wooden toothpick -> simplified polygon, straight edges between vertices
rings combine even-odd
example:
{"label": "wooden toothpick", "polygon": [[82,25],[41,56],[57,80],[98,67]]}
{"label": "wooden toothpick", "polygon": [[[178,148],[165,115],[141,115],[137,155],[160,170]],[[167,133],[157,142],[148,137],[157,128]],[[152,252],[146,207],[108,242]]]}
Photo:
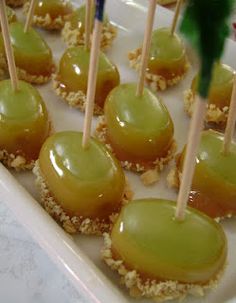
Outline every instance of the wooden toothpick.
{"label": "wooden toothpick", "polygon": [[201,137],[201,133],[203,128],[207,102],[199,96],[196,96],[196,102],[195,107],[189,131],[184,163],[181,182],[177,202],[176,214],[175,215],[178,220],[182,221],[185,217],[185,211],[187,204],[190,190],[191,190],[192,181],[194,173],[195,165],[195,159],[200,141]]}
{"label": "wooden toothpick", "polygon": [[[176,219],[183,220],[185,216],[185,210],[187,203],[194,173],[197,152],[201,137],[201,132],[203,127],[207,101],[207,97],[209,94],[209,90],[211,82],[214,63],[219,60],[224,49],[224,45],[229,31],[228,18],[229,18],[235,1],[229,0],[225,0],[223,1],[215,1],[214,5],[212,5],[212,1],[187,1],[185,10],[180,28],[181,31],[197,51],[198,52],[201,65],[200,68],[200,74],[198,86],[198,93],[189,132],[184,164],[182,178],[177,202]],[[211,26],[205,26],[205,24],[202,20],[209,17]],[[215,24],[220,24],[219,28],[215,28]],[[197,35],[191,36],[197,32]],[[207,39],[203,39],[202,37],[207,37]],[[221,4],[225,1],[225,5]]]}
{"label": "wooden toothpick", "polygon": [[179,15],[181,6],[183,1],[184,0],[178,0],[176,6],[175,12],[172,23],[171,30],[171,35],[173,35],[175,31]]}
{"label": "wooden toothpick", "polygon": [[97,0],[97,4],[95,22],[92,38],[92,42],[90,58],[89,69],[88,80],[88,84],[86,100],[85,119],[84,121],[83,136],[82,144],[83,148],[88,148],[89,144],[90,135],[94,108],[95,95],[96,85],[97,74],[98,72],[99,54],[101,38],[102,28],[103,13],[104,5],[105,0]]}
{"label": "wooden toothpick", "polygon": [[91,30],[92,18],[92,14],[93,0],[86,0],[86,11],[85,28],[85,49],[88,50],[89,50],[90,46],[90,38]]}
{"label": "wooden toothpick", "polygon": [[4,44],[8,65],[11,81],[13,90],[16,91],[18,88],[18,81],[16,67],[14,58],[13,49],[11,44],[10,37],[9,28],[7,19],[6,8],[5,0],[0,0],[0,19]]}
{"label": "wooden toothpick", "polygon": [[149,5],[147,18],[146,27],[145,31],[143,44],[142,48],[141,61],[139,76],[139,81],[138,79],[136,94],[137,96],[141,96],[143,93],[144,85],[145,81],[145,77],[149,54],[151,42],[151,38],[153,26],[155,13],[156,9],[156,0],[149,0]]}
{"label": "wooden toothpick", "polygon": [[31,0],[29,10],[28,12],[26,21],[24,29],[25,34],[27,31],[28,33],[28,31],[31,26],[32,22],[35,9],[36,5],[38,0]]}
{"label": "wooden toothpick", "polygon": [[234,77],[234,82],[232,94],[231,98],[230,105],[227,122],[225,131],[223,147],[223,154],[226,155],[230,152],[230,148],[233,137],[236,119],[236,74]]}

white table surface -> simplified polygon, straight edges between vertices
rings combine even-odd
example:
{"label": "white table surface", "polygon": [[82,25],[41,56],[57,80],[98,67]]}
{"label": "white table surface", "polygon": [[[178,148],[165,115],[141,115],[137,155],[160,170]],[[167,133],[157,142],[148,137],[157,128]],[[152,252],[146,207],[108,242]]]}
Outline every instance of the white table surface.
{"label": "white table surface", "polygon": [[43,250],[32,239],[26,230],[22,226],[18,224],[15,218],[11,212],[1,200],[0,205],[0,303],[49,303],[53,302],[60,303],[91,303],[82,292],[78,293],[58,269],[51,261]]}

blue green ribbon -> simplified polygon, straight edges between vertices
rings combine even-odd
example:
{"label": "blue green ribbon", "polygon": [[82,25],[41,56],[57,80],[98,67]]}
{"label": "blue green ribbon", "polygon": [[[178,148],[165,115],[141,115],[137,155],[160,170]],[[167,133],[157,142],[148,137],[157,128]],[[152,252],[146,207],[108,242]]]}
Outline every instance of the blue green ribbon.
{"label": "blue green ribbon", "polygon": [[206,98],[208,96],[214,62],[219,60],[223,52],[226,38],[229,34],[230,30],[229,29],[228,19],[233,9],[236,0],[188,0],[187,3],[180,29],[192,45],[198,52],[201,64],[200,69],[200,74],[198,88],[198,92],[201,97]]}
{"label": "blue green ribbon", "polygon": [[105,0],[96,0],[96,8],[95,19],[99,20],[101,23],[103,20],[104,12]]}

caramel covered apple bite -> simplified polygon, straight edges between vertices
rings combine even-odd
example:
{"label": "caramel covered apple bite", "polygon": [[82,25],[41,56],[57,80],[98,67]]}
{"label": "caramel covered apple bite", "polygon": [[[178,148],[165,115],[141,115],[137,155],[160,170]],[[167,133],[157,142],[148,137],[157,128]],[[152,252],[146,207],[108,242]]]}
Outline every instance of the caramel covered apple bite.
{"label": "caramel covered apple bite", "polygon": [[[146,81],[152,90],[156,91],[159,90],[166,90],[170,86],[177,84],[185,75],[188,69],[189,65],[186,53],[185,47],[182,41],[176,33],[171,34],[170,29],[168,28],[160,28],[153,31],[152,35],[151,46],[149,54],[148,63],[145,76]],[[138,71],[140,67],[141,55],[142,50],[143,49],[139,48],[129,53],[129,59],[131,67]]]}
{"label": "caramel covered apple bite", "polygon": [[[87,6],[83,5],[81,7],[74,11],[66,22],[64,27],[62,31],[62,36],[64,41],[65,41],[68,46],[75,46],[84,45],[85,43],[85,23],[86,7]],[[101,42],[101,49],[104,50],[111,46],[111,45],[117,34],[117,28],[109,21],[108,16],[105,16],[103,23]],[[95,8],[93,4],[92,11],[92,15],[96,14],[95,13]],[[91,34],[92,32],[93,24],[91,24]]]}
{"label": "caramel covered apple bite", "polygon": [[[26,32],[24,30],[24,25],[19,22],[14,22],[9,25],[11,42],[13,47],[15,60],[17,68],[19,78],[28,82],[35,84],[41,84],[49,81],[54,70],[54,65],[53,61],[52,52],[48,45],[43,39],[35,30],[31,28]],[[0,35],[0,44],[3,44],[3,39]]]}
{"label": "caramel covered apple bite", "polygon": [[[39,0],[35,8],[33,19],[33,24],[38,27],[48,30],[58,30],[62,29],[65,23],[65,22],[69,17],[72,14],[73,10],[72,6],[68,0]],[[29,9],[30,1],[26,1],[24,8],[25,13],[27,13]]]}
{"label": "caramel covered apple bite", "polygon": [[[205,117],[206,122],[220,126],[224,126],[226,122],[227,118],[234,80],[235,75],[235,71],[230,67],[219,62],[215,64],[213,72],[213,77],[211,83],[208,101],[206,119]],[[192,81],[191,88],[185,91],[184,96],[184,108],[188,115],[192,117],[192,114],[195,102],[195,96],[198,83],[198,75],[196,75]]]}
{"label": "caramel covered apple bite", "polygon": [[104,110],[104,116],[97,127],[97,135],[99,139],[109,147],[120,161],[123,167],[129,170],[144,173],[141,177],[145,184],[149,184],[158,180],[158,172],[162,170],[167,163],[172,159],[176,148],[175,142],[173,138],[174,132],[174,126],[168,111],[165,106],[149,89],[145,88],[141,97],[136,95],[136,84],[131,83],[122,84],[111,91],[106,100]]}
{"label": "caramel covered apple bite", "polygon": [[[86,95],[88,80],[89,62],[90,56],[90,51],[86,50],[84,46],[72,47],[67,49],[63,55],[60,61],[58,70],[53,79],[53,86],[57,94],[58,95],[71,106],[78,108],[84,112],[85,107]],[[104,53],[100,52],[99,57],[98,75],[97,80],[95,98],[95,104],[94,113],[99,114],[103,113],[103,108],[105,100],[109,92],[120,83],[120,76],[117,67],[108,59]]]}
{"label": "caramel covered apple bite", "polygon": [[202,297],[207,289],[215,288],[219,278],[224,268],[227,254],[227,241],[222,227],[212,219],[198,211],[188,207],[186,210],[186,215],[184,220],[180,221],[173,217],[176,210],[176,202],[167,200],[155,199],[144,199],[133,201],[124,206],[112,229],[111,234],[105,234],[105,244],[102,253],[103,258],[109,267],[118,272],[121,277],[121,283],[125,285],[129,290],[131,296],[138,297],[146,297],[154,299],[154,301],[161,302],[176,299],[182,299],[188,294]]}
{"label": "caramel covered apple bite", "polygon": [[38,157],[41,146],[50,133],[50,124],[46,108],[41,96],[35,88],[29,84],[23,81],[19,81],[18,85],[18,89],[14,91],[12,88],[10,80],[4,80],[0,82],[0,117],[1,115],[0,124],[0,159],[6,166],[17,169],[24,169],[32,168],[34,162]]}
{"label": "caramel covered apple bite", "polygon": [[[196,164],[194,176],[189,197],[189,205],[202,211],[213,218],[223,218],[229,216],[236,215],[236,173],[235,169],[236,165],[236,144],[232,143],[230,152],[226,155],[222,152],[222,148],[224,139],[224,135],[216,131],[210,130],[202,132],[201,143],[198,150],[198,153],[195,159]],[[182,153],[177,157],[176,164],[176,168],[169,174],[169,182],[171,186],[179,187],[185,152],[185,148]]]}

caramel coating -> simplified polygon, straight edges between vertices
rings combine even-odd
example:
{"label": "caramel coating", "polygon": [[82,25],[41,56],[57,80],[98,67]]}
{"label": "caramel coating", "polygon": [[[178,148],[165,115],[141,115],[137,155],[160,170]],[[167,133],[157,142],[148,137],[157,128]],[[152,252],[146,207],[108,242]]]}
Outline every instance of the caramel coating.
{"label": "caramel coating", "polygon": [[82,146],[82,133],[78,132],[68,131],[58,133],[52,136],[46,141],[41,150],[39,158],[39,165],[44,179],[52,195],[55,199],[70,216],[75,216],[93,219],[102,219],[107,220],[112,213],[119,211],[123,198],[125,187],[125,179],[123,171],[118,162],[106,149],[101,143],[91,138],[90,145],[86,150]]}
{"label": "caramel coating", "polygon": [[107,134],[108,140],[119,160],[125,161],[126,160],[140,163],[153,161],[166,155],[173,141],[174,126],[170,116],[166,108],[154,94],[149,90],[145,88],[142,97],[136,97],[136,84],[132,83],[130,84],[123,84],[115,88],[108,96],[105,105],[105,118],[107,126]]}
{"label": "caramel coating", "polygon": [[[86,95],[87,88],[88,74],[90,56],[90,52],[86,50],[83,46],[79,47],[73,47],[66,50],[60,61],[57,77],[60,83],[61,89],[67,92],[76,92],[81,91]],[[105,100],[109,92],[115,87],[119,85],[120,79],[119,73],[115,65],[109,61],[109,59],[101,51],[99,59],[99,64],[97,82],[96,86],[95,101],[97,105],[101,108],[103,108]]]}
{"label": "caramel coating", "polygon": [[[233,142],[231,146],[231,151],[227,156],[222,154],[223,138],[223,134],[212,130],[203,132],[197,156],[196,157],[196,166],[189,199],[189,204],[194,207],[204,212],[213,218],[222,217],[229,215],[236,214],[236,175],[235,171],[236,159],[236,146]],[[182,171],[185,150],[184,149],[177,162],[177,168]]]}
{"label": "caramel coating", "polygon": [[0,138],[0,149],[16,155],[22,155],[29,161],[38,159],[40,149],[43,143],[49,134],[50,130],[50,125],[46,108],[44,103],[41,97],[35,88],[26,82],[19,81],[19,89],[13,92],[10,80],[5,80],[0,82]]}

